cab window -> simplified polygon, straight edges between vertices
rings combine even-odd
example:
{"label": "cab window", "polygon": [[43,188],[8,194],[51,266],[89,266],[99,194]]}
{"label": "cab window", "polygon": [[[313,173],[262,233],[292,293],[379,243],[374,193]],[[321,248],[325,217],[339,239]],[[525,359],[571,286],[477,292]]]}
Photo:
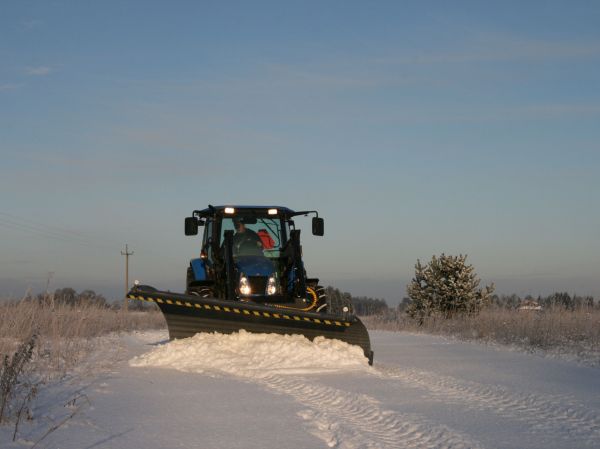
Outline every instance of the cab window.
{"label": "cab window", "polygon": [[224,217],[222,221],[220,240],[220,244],[223,244],[225,232],[229,230],[234,231],[234,236],[237,232],[235,225],[234,220],[239,220],[244,224],[246,229],[252,231],[258,235],[262,244],[262,251],[265,256],[271,258],[275,258],[280,256],[282,245],[283,247],[282,220],[278,217],[264,217],[260,218],[252,217],[237,216],[234,218]]}

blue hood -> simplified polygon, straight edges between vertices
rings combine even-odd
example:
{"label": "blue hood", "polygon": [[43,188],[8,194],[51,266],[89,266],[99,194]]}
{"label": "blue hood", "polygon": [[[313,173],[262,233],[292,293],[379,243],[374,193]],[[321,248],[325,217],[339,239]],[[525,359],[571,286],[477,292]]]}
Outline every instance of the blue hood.
{"label": "blue hood", "polygon": [[262,256],[240,256],[235,259],[235,263],[240,273],[243,273],[247,276],[269,276],[276,272],[273,262],[267,258]]}

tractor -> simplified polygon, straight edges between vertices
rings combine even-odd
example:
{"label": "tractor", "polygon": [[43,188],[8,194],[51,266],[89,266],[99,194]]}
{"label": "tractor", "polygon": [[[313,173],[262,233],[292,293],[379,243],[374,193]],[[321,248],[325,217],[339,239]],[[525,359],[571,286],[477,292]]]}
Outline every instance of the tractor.
{"label": "tractor", "polygon": [[308,277],[303,261],[299,230],[294,221],[295,217],[312,215],[312,235],[324,236],[324,221],[316,211],[296,211],[281,206],[209,206],[203,210],[194,210],[185,220],[185,236],[196,236],[202,231],[199,257],[192,259],[187,270],[185,294],[160,291],[149,286],[135,285],[127,297],[157,303],[166,318],[171,338],[185,338],[200,332],[217,332],[230,333],[243,329],[250,332],[292,334],[301,334],[310,339],[320,336],[338,339],[360,346],[371,364],[373,359],[368,332],[359,318],[354,315],[351,301],[329,301],[317,277]]}

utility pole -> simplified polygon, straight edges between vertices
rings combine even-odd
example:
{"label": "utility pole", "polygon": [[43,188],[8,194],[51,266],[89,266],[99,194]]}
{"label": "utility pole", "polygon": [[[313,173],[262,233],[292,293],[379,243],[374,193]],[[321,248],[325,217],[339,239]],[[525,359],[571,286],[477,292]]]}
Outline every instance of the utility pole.
{"label": "utility pole", "polygon": [[125,271],[125,294],[124,301],[125,309],[127,312],[128,308],[128,305],[127,294],[129,290],[128,272],[129,262],[129,256],[134,254],[134,252],[128,252],[128,246],[126,243],[125,248],[125,252],[121,251],[121,255],[122,255],[126,257]]}

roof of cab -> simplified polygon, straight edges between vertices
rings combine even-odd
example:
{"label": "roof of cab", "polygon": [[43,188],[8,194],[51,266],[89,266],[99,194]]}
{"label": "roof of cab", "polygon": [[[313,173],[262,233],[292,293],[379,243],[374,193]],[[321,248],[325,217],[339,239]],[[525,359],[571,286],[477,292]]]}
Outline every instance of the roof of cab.
{"label": "roof of cab", "polygon": [[223,213],[225,208],[230,207],[239,210],[249,211],[254,210],[260,211],[258,210],[278,209],[278,214],[289,215],[294,215],[296,212],[286,207],[276,206],[270,206],[248,205],[221,205],[219,206],[210,206],[204,210],[194,211],[204,216],[211,215],[215,213]]}

